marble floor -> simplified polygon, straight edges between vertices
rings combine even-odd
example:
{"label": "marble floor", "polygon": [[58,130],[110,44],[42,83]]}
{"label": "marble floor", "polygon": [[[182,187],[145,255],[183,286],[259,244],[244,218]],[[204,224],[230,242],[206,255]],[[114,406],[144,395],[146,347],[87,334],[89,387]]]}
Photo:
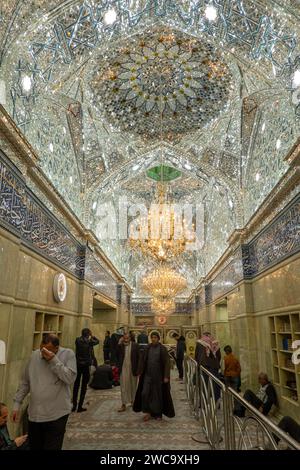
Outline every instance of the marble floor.
{"label": "marble floor", "polygon": [[69,450],[174,450],[178,449],[191,450],[200,450],[209,449],[208,444],[199,444],[193,440],[192,436],[198,436],[200,431],[199,423],[191,416],[183,384],[178,381],[173,377],[171,383],[172,396],[174,401],[176,416],[171,419],[164,417],[161,423],[153,420],[146,423],[142,421],[143,413],[134,413],[130,407],[123,413],[116,412],[120,406],[120,387],[109,390],[102,390],[96,391],[88,388],[85,405],[89,409],[83,413],[72,413],[69,419],[64,442],[64,449]]}

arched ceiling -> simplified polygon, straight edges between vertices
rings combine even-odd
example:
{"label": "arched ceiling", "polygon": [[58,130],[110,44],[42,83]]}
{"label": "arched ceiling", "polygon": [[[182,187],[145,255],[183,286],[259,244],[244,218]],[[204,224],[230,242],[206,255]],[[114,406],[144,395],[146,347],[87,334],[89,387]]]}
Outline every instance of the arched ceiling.
{"label": "arched ceiling", "polygon": [[[299,135],[300,107],[292,98],[296,73],[300,68],[299,26],[300,6],[298,1],[252,0],[139,0],[65,0],[2,0],[0,7],[0,79],[6,90],[6,107],[39,154],[40,166],[79,218],[100,235],[98,208],[102,201],[111,201],[115,204],[121,195],[133,200],[152,197],[153,185],[146,177],[146,170],[162,162],[181,171],[182,177],[171,185],[174,199],[194,203],[205,201],[205,225],[206,241],[203,250],[179,263],[192,284],[209,270],[226,248],[229,234],[247,222],[287,169],[284,157]],[[142,263],[120,240],[102,241],[103,247],[122,271],[129,276]],[[147,269],[147,263],[142,264],[141,271]]]}

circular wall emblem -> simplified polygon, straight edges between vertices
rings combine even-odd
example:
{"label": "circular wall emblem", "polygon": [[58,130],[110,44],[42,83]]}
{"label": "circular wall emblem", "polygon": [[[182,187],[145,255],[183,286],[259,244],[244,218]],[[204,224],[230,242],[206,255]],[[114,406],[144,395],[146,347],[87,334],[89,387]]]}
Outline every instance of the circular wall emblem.
{"label": "circular wall emblem", "polygon": [[57,273],[54,278],[53,287],[53,291],[54,297],[57,302],[62,302],[65,300],[67,292],[67,284],[65,275],[62,273]]}
{"label": "circular wall emblem", "polygon": [[165,316],[159,316],[158,318],[158,322],[160,325],[164,325],[166,323],[167,319]]}

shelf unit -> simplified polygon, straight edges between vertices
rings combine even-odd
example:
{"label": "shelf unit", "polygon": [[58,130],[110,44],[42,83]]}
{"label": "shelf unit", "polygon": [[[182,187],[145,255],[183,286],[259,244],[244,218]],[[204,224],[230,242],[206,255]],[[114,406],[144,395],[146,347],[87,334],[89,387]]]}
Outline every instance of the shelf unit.
{"label": "shelf unit", "polygon": [[43,335],[46,333],[55,333],[59,338],[61,342],[63,327],[63,315],[52,313],[36,312],[35,319],[33,339],[33,350],[38,349],[42,340]]}
{"label": "shelf unit", "polygon": [[293,312],[291,313],[285,313],[274,315],[269,317],[269,322],[271,338],[271,349],[273,376],[273,381],[276,386],[281,398],[295,405],[300,407],[300,365],[293,364],[292,359],[293,350],[292,349],[292,342],[300,339],[300,312]]}

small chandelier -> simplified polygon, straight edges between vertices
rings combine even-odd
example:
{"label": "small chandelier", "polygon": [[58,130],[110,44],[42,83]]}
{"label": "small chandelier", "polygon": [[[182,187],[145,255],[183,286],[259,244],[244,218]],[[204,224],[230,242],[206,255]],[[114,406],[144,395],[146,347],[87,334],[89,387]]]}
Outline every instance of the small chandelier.
{"label": "small chandelier", "polygon": [[174,269],[164,266],[160,266],[159,268],[153,271],[145,277],[142,281],[143,288],[151,295],[156,298],[163,297],[175,298],[176,296],[186,288],[187,284],[186,280],[181,274],[177,273]]}
{"label": "small chandelier", "polygon": [[151,310],[153,310],[156,314],[165,315],[171,314],[174,313],[175,309],[175,302],[174,300],[167,297],[160,297],[158,298],[153,298],[151,302]]}
{"label": "small chandelier", "polygon": [[188,231],[185,220],[177,217],[175,211],[174,205],[168,200],[164,183],[159,183],[156,199],[150,208],[147,215],[139,218],[139,226],[134,234],[131,226],[129,237],[129,246],[134,249],[140,252],[145,256],[154,258],[159,261],[170,261],[183,253],[187,249],[188,245],[195,241],[195,234]]}

